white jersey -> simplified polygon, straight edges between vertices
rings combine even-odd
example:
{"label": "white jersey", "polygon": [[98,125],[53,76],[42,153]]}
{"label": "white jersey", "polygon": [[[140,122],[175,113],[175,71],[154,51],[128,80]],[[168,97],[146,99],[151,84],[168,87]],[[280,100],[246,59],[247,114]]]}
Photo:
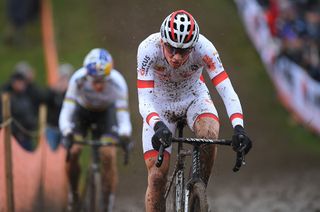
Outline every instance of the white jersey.
{"label": "white jersey", "polygon": [[72,130],[74,126],[72,122],[72,116],[76,108],[76,103],[87,109],[91,111],[100,111],[105,109],[114,103],[117,110],[118,134],[121,136],[130,136],[132,129],[128,107],[128,89],[124,78],[117,70],[113,69],[112,70],[109,76],[106,76],[105,83],[103,90],[98,92],[93,89],[92,85],[92,81],[87,77],[85,68],[81,68],[73,74],[70,80],[63,104],[59,119],[59,126],[61,131],[64,135]]}
{"label": "white jersey", "polygon": [[[200,35],[199,39],[186,62],[177,69],[172,68],[165,59],[162,46],[160,33],[156,33],[151,35],[140,44],[138,49],[137,62],[138,79],[137,83],[139,102],[139,110],[144,120],[152,129],[157,121],[166,119],[166,123],[170,123],[170,117],[172,120],[173,114],[178,115],[184,109],[187,111],[185,115],[188,115],[188,107],[194,102],[203,97],[201,101],[208,105],[213,104],[210,97],[208,89],[205,84],[202,75],[203,70],[206,70],[212,82],[222,99],[233,127],[237,125],[243,125],[243,118],[241,105],[239,99],[219,58],[218,52],[211,42],[202,35]],[[202,111],[207,112],[201,107],[193,107],[192,110],[199,110],[196,112],[191,112],[193,116],[200,116]],[[197,118],[192,116],[188,126],[193,127],[192,122]],[[213,106],[208,112],[217,115]],[[179,104],[183,108],[180,112]],[[202,103],[197,105],[205,105]]]}

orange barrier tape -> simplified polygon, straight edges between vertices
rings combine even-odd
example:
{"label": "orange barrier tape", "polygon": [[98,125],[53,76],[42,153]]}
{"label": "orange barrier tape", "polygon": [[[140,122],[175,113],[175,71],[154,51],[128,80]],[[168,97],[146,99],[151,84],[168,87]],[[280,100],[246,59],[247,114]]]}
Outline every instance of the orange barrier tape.
{"label": "orange barrier tape", "polygon": [[[11,138],[12,147],[13,177],[13,181],[15,209],[17,211],[32,211],[35,206],[36,200],[39,194],[40,189],[41,177],[41,152],[39,147],[33,152],[26,151],[18,144],[14,138]],[[5,188],[4,186],[5,182],[4,157],[4,134],[2,130],[0,132],[0,184],[1,188]],[[0,211],[7,211],[6,193],[6,189],[0,189]]]}
{"label": "orange barrier tape", "polygon": [[[25,151],[13,137],[11,139],[12,145],[14,188],[14,195],[15,211],[33,211],[37,210],[44,211],[63,211],[67,202],[67,184],[65,172],[65,159],[66,151],[60,146],[56,151],[52,151],[44,138],[42,138],[37,149],[33,152]],[[4,145],[3,132],[1,129],[0,134],[0,211],[7,211],[7,206],[5,184],[4,153]]]}
{"label": "orange barrier tape", "polygon": [[44,143],[43,148],[44,153],[43,162],[42,176],[43,182],[42,186],[43,190],[43,194],[44,206],[43,211],[64,211],[65,207],[67,203],[67,192],[68,187],[65,168],[66,151],[61,145],[53,152],[44,138],[42,143]]}

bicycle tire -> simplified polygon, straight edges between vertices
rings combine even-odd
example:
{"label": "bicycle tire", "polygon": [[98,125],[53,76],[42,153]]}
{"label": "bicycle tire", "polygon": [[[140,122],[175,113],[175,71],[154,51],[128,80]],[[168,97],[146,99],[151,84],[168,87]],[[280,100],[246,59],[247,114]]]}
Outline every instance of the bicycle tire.
{"label": "bicycle tire", "polygon": [[91,212],[99,211],[103,211],[103,206],[101,181],[101,177],[100,173],[94,173],[91,171],[89,171],[87,176],[86,185],[84,192],[83,199],[82,210],[80,211],[93,211]]}
{"label": "bicycle tire", "polygon": [[91,184],[92,180],[91,179],[92,175],[90,171],[88,170],[86,177],[84,190],[82,194],[82,199],[81,212],[89,211],[90,207],[90,194],[92,193],[91,191],[91,187],[92,189]]}
{"label": "bicycle tire", "polygon": [[[172,179],[172,183],[170,189],[170,190],[166,198],[166,207],[167,211],[183,211],[184,207],[184,185],[183,173],[180,174],[183,176],[180,176],[180,182],[179,179],[179,171],[174,177],[174,179]],[[169,184],[168,184],[166,189],[169,189]],[[177,186],[177,185],[179,185],[178,189]]]}
{"label": "bicycle tire", "polygon": [[200,182],[196,182],[192,187],[190,191],[189,204],[189,210],[187,211],[194,212],[208,212],[208,206],[206,192],[206,188],[204,183]]}

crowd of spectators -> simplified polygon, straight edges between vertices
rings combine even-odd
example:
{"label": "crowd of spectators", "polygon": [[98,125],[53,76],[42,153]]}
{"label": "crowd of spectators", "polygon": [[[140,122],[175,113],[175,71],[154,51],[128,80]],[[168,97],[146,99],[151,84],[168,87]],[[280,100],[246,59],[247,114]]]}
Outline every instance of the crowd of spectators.
{"label": "crowd of spectators", "polygon": [[[63,100],[67,87],[69,79],[73,71],[73,67],[69,64],[63,64],[59,67],[57,84],[50,87],[41,87],[36,84],[35,80],[35,71],[27,62],[21,61],[15,66],[13,71],[9,80],[2,85],[0,92],[3,93],[9,93],[10,97],[10,105],[11,115],[14,121],[11,122],[11,128],[12,134],[17,140],[20,145],[29,151],[33,150],[36,144],[38,132],[38,120],[39,108],[41,104],[45,104],[48,110],[47,115],[47,126],[46,133],[48,142],[52,149],[56,149],[60,141],[60,133],[58,129],[58,119]],[[0,112],[0,122],[3,123],[2,115]],[[0,97],[0,110],[1,112],[2,103]]]}
{"label": "crowd of spectators", "polygon": [[320,0],[257,0],[264,9],[267,22],[271,33],[274,38],[280,41],[281,49],[280,56],[285,56],[287,57],[305,69],[313,79],[320,81],[320,6]]}

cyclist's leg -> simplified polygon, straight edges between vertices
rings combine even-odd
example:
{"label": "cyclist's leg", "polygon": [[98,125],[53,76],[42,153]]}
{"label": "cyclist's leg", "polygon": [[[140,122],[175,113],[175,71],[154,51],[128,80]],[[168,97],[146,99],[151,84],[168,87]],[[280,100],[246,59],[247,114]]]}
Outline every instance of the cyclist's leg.
{"label": "cyclist's leg", "polygon": [[[156,167],[155,163],[157,159],[158,151],[154,150],[152,146],[151,139],[155,131],[146,123],[144,123],[143,128],[143,144],[144,158],[145,162],[148,172],[148,184],[145,197],[145,206],[147,212],[152,212],[165,211],[165,201],[164,197],[165,187],[167,179],[167,176],[169,168],[169,162],[171,150],[171,147],[167,148],[164,154],[164,159],[162,164],[160,168]],[[175,126],[171,125],[166,125],[173,131],[175,130]]]}
{"label": "cyclist's leg", "polygon": [[[118,182],[118,175],[116,163],[116,147],[112,146],[104,147],[100,149],[101,160],[102,166],[102,185],[103,197],[105,198],[104,202],[108,208],[108,212],[112,210],[114,203],[115,196],[114,196]],[[115,132],[114,132],[117,127],[116,114],[116,109],[113,104],[104,111],[95,114],[95,121],[97,124],[97,128],[93,132],[94,137],[107,141],[111,139],[115,140]]]}
{"label": "cyclist's leg", "polygon": [[[70,151],[70,159],[66,166],[66,170],[69,182],[72,198],[75,202],[79,198],[78,189],[78,184],[80,176],[81,170],[81,168],[79,162],[80,154],[81,156],[82,147],[78,145],[73,145]],[[85,138],[89,123],[87,121],[88,111],[79,105],[77,105],[77,107],[73,115],[72,119],[75,127],[74,128],[74,136],[76,140],[79,137]]]}
{"label": "cyclist's leg", "polygon": [[108,147],[105,147],[101,148],[100,153],[101,153],[102,171],[102,190],[104,194],[104,198],[105,198],[104,202],[108,203],[108,207],[113,208],[115,196],[114,196],[118,182],[118,173],[116,163],[116,147],[112,146]]}
{"label": "cyclist's leg", "polygon": [[[218,121],[210,117],[201,117],[195,122],[194,127],[194,131],[197,137],[204,138],[218,139],[219,124]],[[202,179],[207,186],[207,184],[210,176],[214,161],[216,157],[217,153],[217,145],[202,145],[200,154],[201,172]],[[204,115],[204,116],[209,114],[201,114]]]}
{"label": "cyclist's leg", "polygon": [[[216,110],[209,96],[205,95],[201,98],[197,98],[199,99],[193,103],[189,108],[187,114],[187,119],[189,127],[193,130],[196,136],[200,138],[206,138],[217,139],[219,134],[219,121]],[[206,185],[207,185],[213,165],[216,156],[217,150],[217,145],[202,145],[200,154],[201,166],[201,172],[202,179]],[[201,111],[201,113],[198,112]]]}
{"label": "cyclist's leg", "polygon": [[79,158],[81,153],[82,147],[78,145],[73,145],[70,151],[70,157],[69,161],[66,165],[66,170],[68,178],[70,189],[70,193],[71,202],[77,202],[79,197],[78,188],[78,184],[80,176],[81,170],[79,163]]}

